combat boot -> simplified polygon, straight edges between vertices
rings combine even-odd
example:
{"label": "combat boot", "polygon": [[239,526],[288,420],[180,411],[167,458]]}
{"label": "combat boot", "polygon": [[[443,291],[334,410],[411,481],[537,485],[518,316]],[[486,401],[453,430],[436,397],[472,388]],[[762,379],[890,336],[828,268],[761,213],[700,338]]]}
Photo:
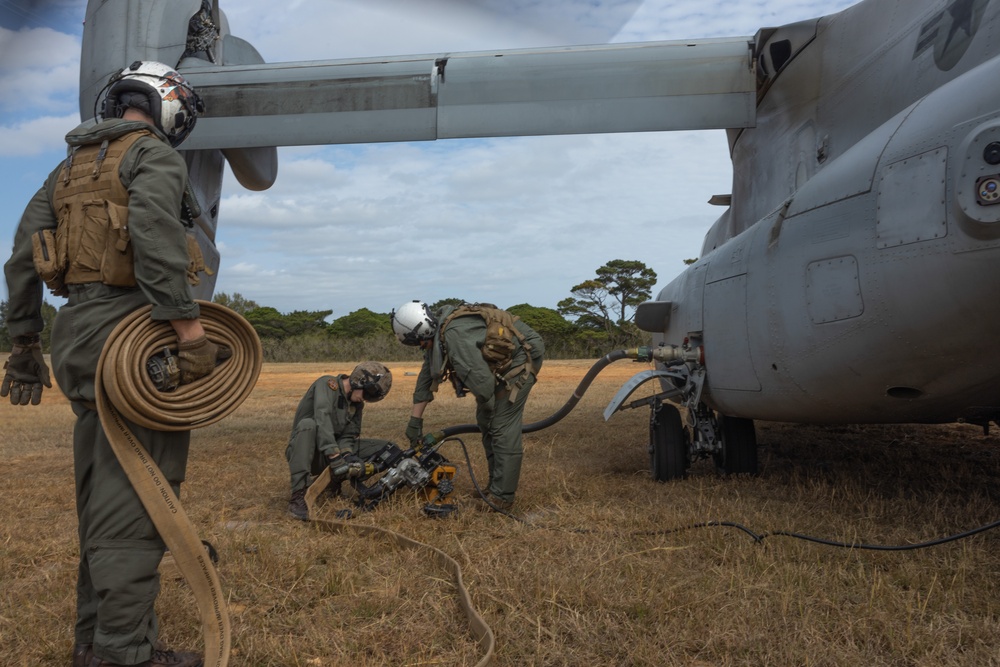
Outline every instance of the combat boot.
{"label": "combat boot", "polygon": [[89,667],[90,664],[94,656],[93,649],[93,645],[89,643],[80,643],[75,645],[73,653],[72,667]]}
{"label": "combat boot", "polygon": [[308,508],[305,500],[306,488],[292,492],[288,507],[289,513],[295,518],[306,522],[309,518]]}
{"label": "combat boot", "polygon": [[507,512],[511,510],[514,504],[513,500],[507,501],[502,499],[490,492],[486,492],[481,498],[478,504],[478,510],[489,512]]}
{"label": "combat boot", "polygon": [[155,650],[150,660],[131,666],[127,666],[106,661],[96,656],[93,657],[88,667],[203,667],[204,663],[201,655],[190,652],[182,652]]}

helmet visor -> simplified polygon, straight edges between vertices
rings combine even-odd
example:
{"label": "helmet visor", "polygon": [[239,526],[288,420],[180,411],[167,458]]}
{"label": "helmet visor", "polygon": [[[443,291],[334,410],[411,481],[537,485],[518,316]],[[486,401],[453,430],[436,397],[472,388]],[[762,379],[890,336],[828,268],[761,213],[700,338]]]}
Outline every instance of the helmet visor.
{"label": "helmet visor", "polygon": [[366,383],[362,388],[362,394],[365,400],[371,402],[375,402],[380,400],[385,397],[385,393],[380,385],[376,382]]}
{"label": "helmet visor", "polygon": [[383,399],[387,394],[391,385],[391,372],[381,364],[365,363],[358,366],[352,374],[350,380],[351,389],[355,391],[360,390],[364,401],[369,402],[375,402]]}

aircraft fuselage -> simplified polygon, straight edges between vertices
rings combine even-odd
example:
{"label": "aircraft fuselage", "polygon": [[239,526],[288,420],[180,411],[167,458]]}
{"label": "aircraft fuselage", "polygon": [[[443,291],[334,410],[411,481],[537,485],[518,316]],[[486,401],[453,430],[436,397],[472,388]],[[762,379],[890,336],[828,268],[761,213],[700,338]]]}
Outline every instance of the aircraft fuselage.
{"label": "aircraft fuselage", "polygon": [[1000,348],[994,341],[1000,326],[1000,283],[996,272],[1000,256],[1000,184],[1000,60],[993,32],[1000,26],[1000,3],[985,0],[917,3],[868,0],[836,15],[758,35],[764,81],[755,128],[730,132],[735,177],[731,206],[707,235],[701,258],[659,293],[656,301],[673,303],[669,326],[655,340],[675,344],[694,336],[704,347],[707,373],[703,401],[724,415],[780,421],[841,423],[987,421],[1000,416]]}

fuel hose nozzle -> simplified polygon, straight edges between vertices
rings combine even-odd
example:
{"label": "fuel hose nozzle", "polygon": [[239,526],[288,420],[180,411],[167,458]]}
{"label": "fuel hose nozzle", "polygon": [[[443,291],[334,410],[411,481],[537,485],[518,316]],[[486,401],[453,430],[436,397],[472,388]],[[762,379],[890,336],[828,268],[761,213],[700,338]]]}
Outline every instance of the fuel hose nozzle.
{"label": "fuel hose nozzle", "polygon": [[170,392],[176,389],[180,384],[180,372],[176,356],[173,355],[168,347],[164,347],[163,351],[148,358],[146,362],[146,371],[157,390],[161,392]]}

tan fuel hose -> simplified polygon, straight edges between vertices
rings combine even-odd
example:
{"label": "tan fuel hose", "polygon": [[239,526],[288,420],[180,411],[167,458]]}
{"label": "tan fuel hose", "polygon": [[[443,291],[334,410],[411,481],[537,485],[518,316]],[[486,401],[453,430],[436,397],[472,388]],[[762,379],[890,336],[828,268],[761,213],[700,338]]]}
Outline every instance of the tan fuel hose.
{"label": "tan fuel hose", "polygon": [[205,301],[198,301],[201,321],[210,341],[227,345],[234,355],[207,376],[170,392],[158,392],[146,372],[146,360],[166,347],[176,347],[176,335],[169,323],[150,319],[151,306],[141,308],[122,320],[109,336],[97,366],[96,401],[100,420],[114,452],[194,595],[202,624],[205,647],[205,667],[227,667],[231,648],[231,630],[228,611],[215,567],[169,483],[141,443],[137,441],[122,417],[144,427],[161,431],[189,430],[213,424],[230,414],[247,398],[259,377],[263,358],[262,348],[255,331],[245,319],[225,307]]}
{"label": "tan fuel hose", "polygon": [[486,667],[492,663],[495,641],[493,632],[472,604],[470,596],[464,584],[461,568],[455,560],[439,549],[384,528],[350,523],[343,521],[313,519],[313,508],[319,494],[326,489],[330,480],[330,468],[325,468],[308,489],[305,496],[309,520],[322,530],[332,533],[351,531],[364,535],[374,535],[388,539],[403,548],[430,552],[435,562],[450,574],[456,589],[459,601],[468,622],[470,631],[484,654],[475,667]]}

